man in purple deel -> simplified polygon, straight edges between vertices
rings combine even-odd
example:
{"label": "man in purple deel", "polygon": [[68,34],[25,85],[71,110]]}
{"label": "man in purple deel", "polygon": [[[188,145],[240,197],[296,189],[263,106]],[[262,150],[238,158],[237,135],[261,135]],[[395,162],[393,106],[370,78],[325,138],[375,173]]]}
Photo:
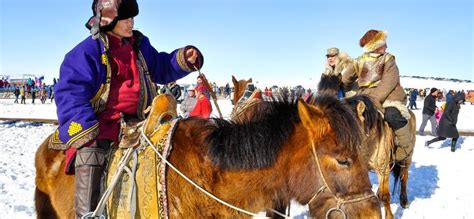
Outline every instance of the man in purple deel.
{"label": "man in purple deel", "polygon": [[156,94],[156,83],[164,84],[180,79],[196,69],[200,69],[203,64],[203,57],[200,51],[194,46],[188,46],[177,49],[171,53],[159,52],[151,45],[149,39],[140,32],[133,30],[134,18],[139,12],[136,0],[94,0],[92,7],[93,15],[86,25],[90,30],[92,35],[80,43],[66,55],[60,69],[60,79],[54,89],[59,123],[59,128],[51,138],[50,143],[51,147],[66,150],[66,174],[75,174],[76,187],[75,208],[77,217],[81,217],[95,209],[100,196],[100,179],[103,172],[106,152],[111,146],[119,144],[120,121],[122,117],[133,118],[144,120],[145,116],[144,110],[149,106]]}

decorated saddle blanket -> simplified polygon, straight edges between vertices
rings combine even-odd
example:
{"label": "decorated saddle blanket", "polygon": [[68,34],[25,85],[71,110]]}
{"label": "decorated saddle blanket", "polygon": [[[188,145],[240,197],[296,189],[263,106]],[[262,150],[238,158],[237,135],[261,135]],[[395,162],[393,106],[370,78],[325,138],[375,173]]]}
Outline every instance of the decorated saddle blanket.
{"label": "decorated saddle blanket", "polygon": [[[168,218],[168,214],[166,186],[166,165],[162,159],[156,154],[155,150],[159,151],[166,159],[171,151],[171,141],[176,124],[178,123],[175,99],[166,93],[155,98],[149,110],[149,114],[146,120],[138,125],[138,129],[132,128],[124,131],[143,133],[148,138],[152,145],[151,146],[142,134],[140,138],[134,138],[135,135],[129,135],[130,138],[121,142],[126,142],[111,151],[105,179],[106,183],[105,187],[112,185],[112,179],[120,165],[126,165],[125,170],[120,178],[107,202],[107,214],[109,218]],[[128,162],[121,164],[130,147],[134,147],[132,156]]]}

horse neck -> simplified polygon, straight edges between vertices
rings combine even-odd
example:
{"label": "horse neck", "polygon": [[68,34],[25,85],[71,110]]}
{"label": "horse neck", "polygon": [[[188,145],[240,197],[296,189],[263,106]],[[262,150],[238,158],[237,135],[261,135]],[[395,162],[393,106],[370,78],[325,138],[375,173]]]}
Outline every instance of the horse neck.
{"label": "horse neck", "polygon": [[[288,155],[288,169],[283,170],[288,173],[288,184],[288,197],[302,203],[308,202],[318,189],[316,185],[319,180],[319,176],[317,172],[317,166],[311,148],[311,142],[309,141],[307,132],[301,125],[297,125],[290,141],[286,144],[281,153],[284,153]],[[299,145],[298,148],[294,146]]]}
{"label": "horse neck", "polygon": [[361,147],[360,153],[364,156],[361,156],[366,164],[369,164],[370,159],[379,159],[379,157],[387,153],[381,150],[390,150],[392,146],[393,135],[393,131],[389,126],[387,122],[385,122],[381,114],[377,113],[376,123],[373,128],[369,129],[370,130],[365,129],[365,139]]}

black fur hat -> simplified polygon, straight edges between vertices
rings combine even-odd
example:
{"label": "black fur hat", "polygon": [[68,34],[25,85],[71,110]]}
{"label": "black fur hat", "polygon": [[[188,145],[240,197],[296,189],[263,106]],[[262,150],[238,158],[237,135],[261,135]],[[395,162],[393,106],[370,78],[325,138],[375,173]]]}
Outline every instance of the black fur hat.
{"label": "black fur hat", "polygon": [[95,37],[98,37],[98,32],[104,32],[111,31],[115,26],[118,20],[126,19],[137,16],[139,12],[138,4],[137,4],[136,0],[94,0],[92,6],[93,15],[86,24],[86,27],[91,30],[91,34]]}

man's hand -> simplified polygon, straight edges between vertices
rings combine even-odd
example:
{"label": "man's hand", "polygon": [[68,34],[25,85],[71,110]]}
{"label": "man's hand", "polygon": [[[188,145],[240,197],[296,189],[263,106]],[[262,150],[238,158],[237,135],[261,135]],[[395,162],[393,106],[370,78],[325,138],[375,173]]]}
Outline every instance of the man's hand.
{"label": "man's hand", "polygon": [[185,57],[188,62],[194,65],[194,63],[195,65],[198,57],[198,52],[197,50],[193,48],[190,48],[185,51]]}

